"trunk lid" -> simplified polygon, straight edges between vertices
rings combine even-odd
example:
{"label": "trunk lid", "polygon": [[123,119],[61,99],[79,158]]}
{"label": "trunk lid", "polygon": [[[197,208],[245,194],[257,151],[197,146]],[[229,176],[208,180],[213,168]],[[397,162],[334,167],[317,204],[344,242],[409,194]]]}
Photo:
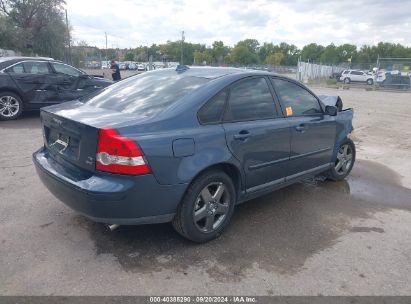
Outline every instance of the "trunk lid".
{"label": "trunk lid", "polygon": [[95,171],[95,162],[99,133],[100,128],[117,128],[127,125],[136,120],[136,114],[132,115],[105,109],[89,106],[78,101],[74,101],[58,105],[44,108],[41,111],[41,118],[43,127],[44,143],[50,154],[56,162],[63,164],[67,162],[91,172]]}

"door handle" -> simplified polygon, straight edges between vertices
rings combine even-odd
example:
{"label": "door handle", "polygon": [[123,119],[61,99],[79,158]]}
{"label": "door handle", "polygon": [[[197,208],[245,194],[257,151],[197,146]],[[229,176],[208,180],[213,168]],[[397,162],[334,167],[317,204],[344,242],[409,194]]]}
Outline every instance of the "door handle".
{"label": "door handle", "polygon": [[243,130],[241,131],[237,134],[236,134],[233,136],[235,140],[246,140],[249,136],[250,138],[251,134],[250,132],[246,130]]}
{"label": "door handle", "polygon": [[307,130],[308,128],[309,127],[305,124],[301,124],[295,127],[295,129],[299,132],[303,132]]}

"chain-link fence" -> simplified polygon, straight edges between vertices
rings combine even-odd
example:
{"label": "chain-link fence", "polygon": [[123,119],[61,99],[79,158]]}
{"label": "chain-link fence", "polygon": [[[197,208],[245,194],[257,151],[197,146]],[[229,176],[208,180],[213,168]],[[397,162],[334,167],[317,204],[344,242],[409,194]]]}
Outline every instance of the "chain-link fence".
{"label": "chain-link fence", "polygon": [[297,70],[296,79],[302,82],[307,83],[315,81],[322,81],[322,80],[334,77],[343,71],[346,68],[339,66],[332,66],[312,63],[299,61],[298,63]]}

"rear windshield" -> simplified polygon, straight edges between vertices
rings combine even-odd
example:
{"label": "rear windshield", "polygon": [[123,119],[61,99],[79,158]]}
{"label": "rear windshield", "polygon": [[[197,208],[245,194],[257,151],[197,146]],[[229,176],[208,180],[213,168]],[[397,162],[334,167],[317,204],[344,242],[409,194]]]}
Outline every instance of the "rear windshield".
{"label": "rear windshield", "polygon": [[167,71],[161,71],[147,72],[124,80],[108,87],[103,91],[97,95],[91,96],[83,101],[92,106],[103,108],[125,113],[137,113],[142,116],[151,116],[167,107],[185,95],[205,84],[210,79],[199,77],[195,77],[182,74],[178,74],[172,70]]}

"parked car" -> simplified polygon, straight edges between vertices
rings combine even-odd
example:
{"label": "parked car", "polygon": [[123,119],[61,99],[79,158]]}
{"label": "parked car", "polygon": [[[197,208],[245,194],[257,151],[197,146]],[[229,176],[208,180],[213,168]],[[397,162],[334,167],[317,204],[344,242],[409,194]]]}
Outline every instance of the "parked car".
{"label": "parked car", "polygon": [[137,70],[137,65],[133,63],[129,63],[131,64],[128,64],[128,70]]}
{"label": "parked car", "polygon": [[121,63],[118,63],[119,69],[122,70],[127,70],[128,68],[128,64],[123,62],[119,62]]}
{"label": "parked car", "polygon": [[330,77],[330,79],[337,79],[335,80],[340,81],[340,77],[342,76],[342,72],[341,71],[339,72],[333,72]]}
{"label": "parked car", "polygon": [[146,71],[146,66],[143,64],[138,64],[137,66],[137,70],[140,71]]}
{"label": "parked car", "polygon": [[385,78],[380,84],[381,87],[396,89],[410,89],[411,86],[410,81],[410,77],[408,76],[403,76],[400,74],[394,74],[386,73]]}
{"label": "parked car", "polygon": [[367,85],[372,85],[374,82],[373,78],[374,78],[372,74],[357,70],[344,70],[341,75],[340,80],[347,84],[351,82],[363,82],[369,84]]}
{"label": "parked car", "polygon": [[110,66],[110,61],[102,61],[101,64],[101,69],[109,69],[111,65]]}
{"label": "parked car", "polygon": [[195,242],[205,242],[219,236],[228,225],[236,205],[313,175],[323,173],[333,180],[342,180],[351,172],[355,159],[355,145],[347,136],[352,130],[352,109],[338,111],[334,104],[339,98],[325,99],[326,105],[310,90],[297,81],[266,72],[223,68],[180,68],[157,70],[133,76],[109,87],[93,97],[41,109],[41,117],[45,145],[32,155],[38,174],[45,185],[55,196],[76,211],[97,222],[120,225],[172,222],[174,227],[181,235]]}
{"label": "parked car", "polygon": [[0,120],[10,120],[18,118],[24,111],[33,110],[37,110],[42,107],[75,99],[97,91],[113,83],[108,80],[88,75],[84,72],[71,66],[50,58],[30,57],[5,57],[0,59]]}

